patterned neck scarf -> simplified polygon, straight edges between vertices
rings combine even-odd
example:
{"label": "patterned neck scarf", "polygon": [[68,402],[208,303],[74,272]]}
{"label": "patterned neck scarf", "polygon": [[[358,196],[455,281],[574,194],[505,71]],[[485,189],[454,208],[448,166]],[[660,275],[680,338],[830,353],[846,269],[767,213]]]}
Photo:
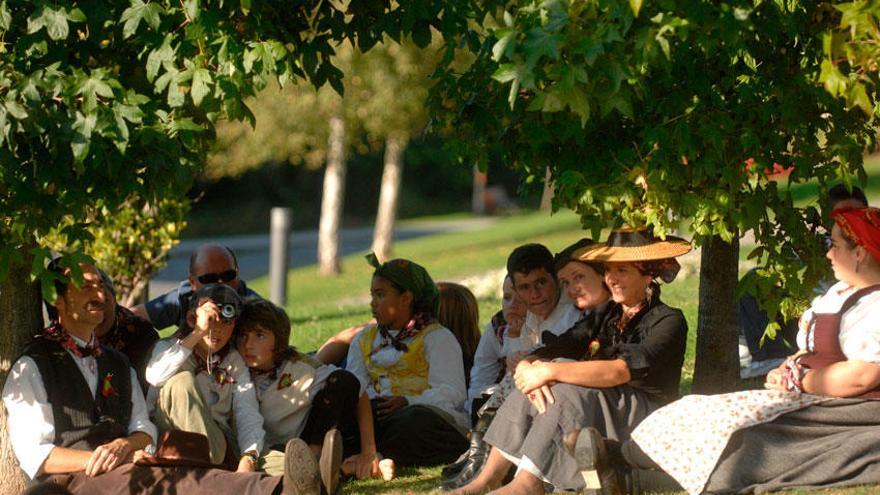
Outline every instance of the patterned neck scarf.
{"label": "patterned neck scarf", "polygon": [[391,346],[395,349],[404,353],[408,351],[408,347],[403,341],[418,334],[422,329],[431,324],[437,322],[437,319],[428,313],[421,312],[415,314],[405,327],[394,336],[390,334],[391,329],[382,325],[378,325],[379,332],[382,338],[379,344],[372,349],[371,355],[386,347]]}
{"label": "patterned neck scarf", "polygon": [[71,335],[57,322],[53,322],[40,333],[36,335],[36,338],[42,338],[56,342],[79,358],[87,357],[91,356],[97,358],[103,353],[94,334],[92,334],[90,341],[86,346],[82,346],[78,345]]}
{"label": "patterned neck scarf", "polygon": [[626,309],[621,306],[622,313],[620,319],[617,321],[616,326],[619,332],[623,332],[629,322],[647,306],[648,301],[647,299],[642,301],[639,305],[628,309]]}
{"label": "patterned neck scarf", "polygon": [[495,336],[499,343],[503,348],[504,334],[508,327],[508,323],[505,319],[502,311],[498,311],[491,319],[491,325]]}

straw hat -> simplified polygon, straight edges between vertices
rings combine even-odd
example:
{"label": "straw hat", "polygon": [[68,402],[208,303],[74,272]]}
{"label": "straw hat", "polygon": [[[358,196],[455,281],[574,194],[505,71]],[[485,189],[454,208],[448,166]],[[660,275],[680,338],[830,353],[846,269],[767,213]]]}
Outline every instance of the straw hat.
{"label": "straw hat", "polygon": [[634,262],[656,260],[672,258],[688,253],[691,249],[690,243],[683,239],[668,235],[665,240],[653,236],[645,229],[634,229],[627,227],[612,231],[604,244],[585,247],[574,252],[573,257],[585,261],[614,262]]}

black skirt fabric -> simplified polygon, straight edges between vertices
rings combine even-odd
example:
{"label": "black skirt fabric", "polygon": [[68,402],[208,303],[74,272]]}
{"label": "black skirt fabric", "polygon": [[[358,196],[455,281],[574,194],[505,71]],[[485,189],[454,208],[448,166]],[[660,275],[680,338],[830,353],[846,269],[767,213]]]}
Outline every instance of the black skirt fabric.
{"label": "black skirt fabric", "polygon": [[812,489],[880,483],[880,400],[860,399],[836,399],[786,414],[773,421],[739,431],[733,435],[706,486],[708,493],[761,493],[795,488]]}

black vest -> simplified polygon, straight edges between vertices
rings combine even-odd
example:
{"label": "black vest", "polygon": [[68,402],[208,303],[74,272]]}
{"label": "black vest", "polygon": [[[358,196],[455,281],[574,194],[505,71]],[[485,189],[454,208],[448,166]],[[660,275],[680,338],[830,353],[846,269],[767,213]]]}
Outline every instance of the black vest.
{"label": "black vest", "polygon": [[37,337],[25,347],[23,354],[34,360],[39,371],[48,396],[48,401],[52,408],[55,434],[53,443],[57,446],[82,450],[91,450],[114,439],[127,436],[129,423],[132,412],[130,366],[124,355],[102,345],[102,355],[97,358],[98,384],[94,397],[85,379],[73,358],[58,342]]}

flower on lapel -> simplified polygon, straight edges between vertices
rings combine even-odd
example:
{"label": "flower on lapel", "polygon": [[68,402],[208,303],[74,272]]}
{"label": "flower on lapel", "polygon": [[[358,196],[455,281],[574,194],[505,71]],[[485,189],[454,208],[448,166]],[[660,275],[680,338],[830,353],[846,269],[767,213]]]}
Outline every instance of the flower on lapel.
{"label": "flower on lapel", "polygon": [[101,390],[101,395],[104,397],[108,397],[116,394],[115,390],[113,389],[111,381],[114,373],[107,373],[102,381]]}
{"label": "flower on lapel", "polygon": [[594,339],[592,340],[591,340],[588,346],[589,353],[591,357],[596,355],[600,349],[601,345],[598,339]]}
{"label": "flower on lapel", "polygon": [[235,383],[235,379],[234,379],[232,374],[229,370],[220,368],[216,368],[212,371],[212,375],[215,380],[221,387],[227,384],[231,384]]}
{"label": "flower on lapel", "polygon": [[292,385],[293,381],[290,373],[284,373],[280,378],[278,382],[278,390],[286,388]]}

